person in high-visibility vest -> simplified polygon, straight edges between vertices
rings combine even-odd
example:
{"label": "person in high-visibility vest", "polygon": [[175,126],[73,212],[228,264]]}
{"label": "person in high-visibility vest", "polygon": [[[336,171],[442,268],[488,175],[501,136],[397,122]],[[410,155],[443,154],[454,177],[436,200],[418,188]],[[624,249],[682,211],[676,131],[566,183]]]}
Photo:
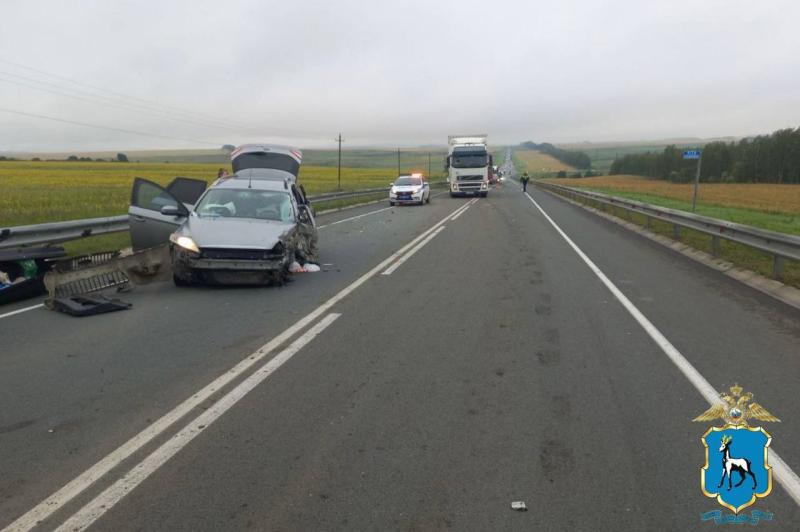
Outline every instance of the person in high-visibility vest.
{"label": "person in high-visibility vest", "polygon": [[530,178],[527,172],[526,172],[521,176],[520,180],[523,186],[523,192],[527,192],[527,186],[530,179]]}

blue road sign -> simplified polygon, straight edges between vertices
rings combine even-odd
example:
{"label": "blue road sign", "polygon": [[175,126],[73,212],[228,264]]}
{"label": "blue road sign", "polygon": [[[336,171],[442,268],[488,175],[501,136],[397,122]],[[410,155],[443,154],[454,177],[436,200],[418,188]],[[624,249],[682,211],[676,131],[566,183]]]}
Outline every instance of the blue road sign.
{"label": "blue road sign", "polygon": [[699,159],[701,154],[701,150],[688,150],[683,152],[683,159]]}

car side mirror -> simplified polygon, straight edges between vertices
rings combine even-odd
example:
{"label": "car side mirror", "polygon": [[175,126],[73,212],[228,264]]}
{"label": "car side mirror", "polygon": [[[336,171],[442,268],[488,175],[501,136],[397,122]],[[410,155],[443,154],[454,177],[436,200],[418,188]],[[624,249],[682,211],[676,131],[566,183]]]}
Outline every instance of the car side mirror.
{"label": "car side mirror", "polygon": [[306,223],[310,223],[311,219],[309,211],[309,207],[304,205],[300,205],[298,209],[298,218],[300,222]]}
{"label": "car side mirror", "polygon": [[166,205],[161,208],[160,213],[166,216],[186,216],[185,210],[180,209],[178,205]]}

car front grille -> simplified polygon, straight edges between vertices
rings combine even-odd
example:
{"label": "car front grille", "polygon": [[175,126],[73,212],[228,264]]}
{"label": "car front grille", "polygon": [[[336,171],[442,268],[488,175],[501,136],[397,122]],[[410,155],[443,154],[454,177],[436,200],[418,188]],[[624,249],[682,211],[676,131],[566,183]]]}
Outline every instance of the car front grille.
{"label": "car front grille", "polygon": [[215,248],[203,248],[201,251],[201,257],[207,259],[230,260],[265,260],[278,258],[282,256],[282,253],[277,253],[273,250],[243,249]]}

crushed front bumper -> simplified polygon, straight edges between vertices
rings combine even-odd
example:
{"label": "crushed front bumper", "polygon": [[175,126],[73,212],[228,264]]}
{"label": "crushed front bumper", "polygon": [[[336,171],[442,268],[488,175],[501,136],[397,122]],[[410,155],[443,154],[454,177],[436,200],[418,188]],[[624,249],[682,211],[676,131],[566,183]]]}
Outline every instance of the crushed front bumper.
{"label": "crushed front bumper", "polygon": [[187,281],[192,281],[199,277],[203,280],[224,284],[245,284],[269,282],[275,280],[287,271],[291,254],[287,253],[273,258],[251,259],[223,258],[208,258],[196,253],[185,251],[181,248],[173,246],[171,251],[173,270],[175,275]]}

